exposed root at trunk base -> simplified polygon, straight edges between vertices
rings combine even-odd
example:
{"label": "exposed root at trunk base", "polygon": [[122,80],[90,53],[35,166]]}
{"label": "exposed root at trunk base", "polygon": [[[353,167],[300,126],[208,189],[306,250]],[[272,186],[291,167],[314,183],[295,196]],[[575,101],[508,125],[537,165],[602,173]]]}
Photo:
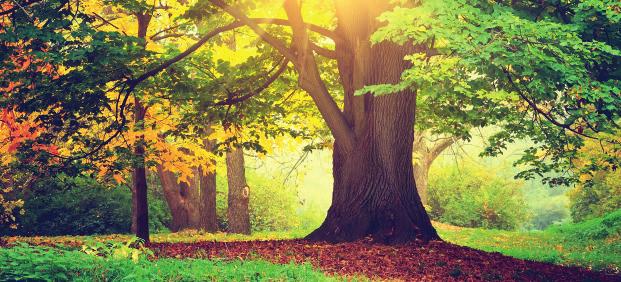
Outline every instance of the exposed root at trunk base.
{"label": "exposed root at trunk base", "polygon": [[407,211],[386,210],[388,211],[378,213],[376,212],[374,216],[369,213],[364,213],[364,215],[350,216],[354,212],[348,211],[349,216],[337,216],[335,212],[332,212],[333,208],[331,208],[325,221],[320,227],[305,237],[305,239],[310,241],[335,243],[356,241],[365,238],[369,238],[374,242],[383,244],[394,245],[416,242],[426,243],[430,241],[442,241],[425,214],[418,222],[408,217]]}

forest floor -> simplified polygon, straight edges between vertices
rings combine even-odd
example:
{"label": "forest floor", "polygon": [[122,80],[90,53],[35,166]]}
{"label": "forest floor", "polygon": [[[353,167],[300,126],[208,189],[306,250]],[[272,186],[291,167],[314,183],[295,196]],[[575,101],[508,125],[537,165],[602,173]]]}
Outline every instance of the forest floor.
{"label": "forest floor", "polygon": [[591,271],[582,268],[562,266],[546,263],[517,259],[493,252],[487,252],[443,242],[431,242],[427,244],[411,244],[399,246],[389,246],[373,243],[366,240],[350,243],[331,244],[319,243],[312,243],[302,240],[280,240],[275,241],[207,242],[185,243],[153,243],[148,246],[158,258],[197,258],[206,259],[221,258],[247,260],[266,260],[273,263],[284,264],[294,262],[298,264],[308,262],[324,272],[341,276],[364,276],[375,280],[436,281],[466,280],[485,281],[621,281],[621,276]]}
{"label": "forest floor", "polygon": [[[333,244],[313,243],[301,240],[305,232],[259,232],[250,236],[219,233],[214,234],[195,231],[152,235],[152,242],[146,246],[152,251],[152,258],[186,261],[190,258],[208,260],[238,262],[266,261],[277,264],[297,264],[309,263],[316,269],[336,277],[366,277],[375,280],[418,280],[555,281],[621,281],[621,234],[619,230],[621,210],[605,217],[578,224],[563,225],[542,231],[521,232],[458,227],[440,223],[433,223],[445,242],[431,242],[427,244],[412,243],[400,246],[390,246],[375,244],[367,240],[350,243]],[[103,236],[19,237],[3,237],[4,244],[12,245],[18,242],[25,242],[37,245],[62,245],[78,247],[104,241],[124,242],[130,240],[130,235],[111,235]]]}

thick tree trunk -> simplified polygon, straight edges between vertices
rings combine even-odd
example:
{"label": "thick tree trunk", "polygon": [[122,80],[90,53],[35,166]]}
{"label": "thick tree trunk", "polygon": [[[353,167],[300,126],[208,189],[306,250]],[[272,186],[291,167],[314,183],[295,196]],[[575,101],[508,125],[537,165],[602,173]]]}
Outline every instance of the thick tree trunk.
{"label": "thick tree trunk", "polygon": [[[414,134],[416,91],[407,90],[394,94],[376,97],[369,94],[354,97],[354,91],[368,85],[399,82],[402,72],[409,66],[404,56],[414,51],[413,46],[400,46],[393,43],[383,42],[372,46],[369,37],[380,26],[376,19],[381,13],[391,8],[389,1],[369,0],[358,1],[350,0],[336,0],[338,25],[336,32],[342,37],[336,44],[337,58],[341,80],[345,90],[345,101],[344,114],[355,134],[355,143],[353,150],[345,150],[336,138],[333,160],[334,189],[332,205],[323,224],[316,230],[308,235],[307,239],[333,242],[350,241],[370,236],[377,241],[391,244],[402,243],[418,239],[425,241],[439,239],[423,207],[414,182],[412,159],[412,150]],[[306,89],[310,88],[301,80],[301,86]]]}
{"label": "thick tree trunk", "polygon": [[[176,174],[165,170],[162,166],[158,166],[158,172],[165,198],[172,215],[171,231],[176,232],[185,229],[199,229],[211,232],[217,232],[216,203],[216,174],[215,170],[204,174],[200,169],[194,169],[194,177],[190,180],[190,184],[184,182],[178,183]],[[208,150],[212,150],[215,142],[209,141],[205,141],[205,145]]]}
{"label": "thick tree trunk", "polygon": [[244,163],[243,149],[233,147],[226,155],[227,170],[228,188],[228,231],[232,233],[250,234],[249,201],[249,188],[246,182]]}
{"label": "thick tree trunk", "polygon": [[350,241],[370,236],[377,241],[390,244],[406,242],[417,239],[425,241],[439,239],[423,207],[415,186],[412,166],[413,114],[408,108],[413,106],[411,101],[415,96],[411,93],[401,93],[371,99],[369,104],[373,109],[369,116],[365,135],[358,142],[355,151],[344,154],[336,143],[333,160],[334,189],[332,205],[323,224],[306,238],[307,239],[333,242]]}
{"label": "thick tree trunk", "polygon": [[[140,136],[136,142],[134,150],[135,158],[135,163],[133,169],[132,180],[132,231],[137,237],[142,239],[146,242],[149,242],[148,206],[147,189],[147,183],[145,165],[145,156],[144,137]],[[144,121],[146,109],[138,96],[134,96],[134,122],[139,129],[144,129]],[[152,15],[140,14],[137,15],[138,27],[138,38],[146,38],[147,29]]]}

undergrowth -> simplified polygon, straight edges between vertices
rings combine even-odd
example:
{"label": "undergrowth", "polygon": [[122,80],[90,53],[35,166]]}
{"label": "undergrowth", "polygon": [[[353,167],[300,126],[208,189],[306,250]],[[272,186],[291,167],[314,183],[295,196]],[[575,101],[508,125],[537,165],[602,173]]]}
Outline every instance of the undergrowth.
{"label": "undergrowth", "polygon": [[31,246],[24,243],[20,243],[9,248],[0,248],[0,281],[334,281],[338,279],[326,276],[322,273],[313,269],[310,264],[297,265],[292,263],[285,265],[278,265],[263,261],[246,261],[236,260],[232,261],[191,259],[166,259],[148,260],[149,250],[135,244],[111,243],[102,243],[97,245],[84,247],[80,250],[60,246],[56,247]]}
{"label": "undergrowth", "polygon": [[564,265],[573,265],[598,270],[603,270],[617,273],[621,271],[621,209],[605,216],[578,223],[570,223],[554,226],[542,231],[517,232],[455,227],[437,223],[436,228],[443,239],[452,243],[491,252],[499,252],[506,255],[518,258]]}

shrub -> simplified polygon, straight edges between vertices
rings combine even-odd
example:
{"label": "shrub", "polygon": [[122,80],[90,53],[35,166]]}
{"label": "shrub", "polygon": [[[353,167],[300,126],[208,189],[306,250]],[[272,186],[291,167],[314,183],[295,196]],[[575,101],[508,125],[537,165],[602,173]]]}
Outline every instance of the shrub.
{"label": "shrub", "polygon": [[[84,235],[122,233],[129,233],[131,225],[131,190],[126,186],[108,187],[87,176],[71,177],[64,175],[59,176],[37,182],[31,190],[22,192],[21,197],[25,200],[24,208],[26,213],[17,217],[18,228],[14,230],[6,228],[0,229],[0,234],[9,235],[45,235],[49,236],[62,235]],[[151,197],[149,208],[151,229],[155,232],[165,229],[164,225],[170,217],[164,202],[156,197]]]}
{"label": "shrub", "polygon": [[470,167],[465,167],[458,169],[453,167],[436,169],[432,169],[428,191],[429,195],[430,216],[435,220],[455,225],[467,227],[479,227],[510,230],[521,226],[527,219],[526,205],[524,201],[520,183],[503,179],[497,176],[493,171],[485,170],[476,171]]}
{"label": "shrub", "polygon": [[33,247],[26,245],[19,245],[14,247],[0,249],[0,281],[13,281],[17,280],[36,281],[332,281],[337,279],[326,276],[322,273],[313,269],[310,264],[298,265],[293,264],[283,265],[278,265],[263,261],[224,261],[196,259],[190,260],[169,259],[147,260],[141,250],[122,245],[117,245],[102,253],[98,251],[94,253],[88,254],[82,251],[43,247]]}
{"label": "shrub", "polygon": [[[250,188],[250,196],[249,205],[250,219],[252,231],[279,231],[297,228],[300,224],[299,218],[295,215],[300,204],[297,198],[297,191],[292,191],[293,187],[285,186],[281,180],[277,178],[269,178],[248,169],[246,172],[247,182]],[[217,209],[219,225],[222,230],[226,230],[227,224],[227,208],[228,190],[227,186],[226,173],[217,173]]]}
{"label": "shrub", "polygon": [[584,184],[578,185],[570,194],[570,207],[572,219],[576,222],[586,220],[591,218],[600,217],[606,214],[621,208],[621,172],[616,172],[600,173],[596,175],[588,185]]}
{"label": "shrub", "polygon": [[593,218],[582,222],[571,224],[566,224],[550,227],[548,231],[559,233],[572,238],[575,240],[585,241],[590,240],[603,240],[610,237],[617,238],[621,237],[621,208],[602,217]]}
{"label": "shrub", "polygon": [[253,190],[250,196],[250,219],[253,230],[258,231],[267,231],[288,230],[299,226],[299,222],[298,217],[294,216],[296,213],[296,209],[299,204],[296,192],[293,187],[284,185],[280,179],[270,179],[254,173],[249,173],[249,182],[251,183]]}

